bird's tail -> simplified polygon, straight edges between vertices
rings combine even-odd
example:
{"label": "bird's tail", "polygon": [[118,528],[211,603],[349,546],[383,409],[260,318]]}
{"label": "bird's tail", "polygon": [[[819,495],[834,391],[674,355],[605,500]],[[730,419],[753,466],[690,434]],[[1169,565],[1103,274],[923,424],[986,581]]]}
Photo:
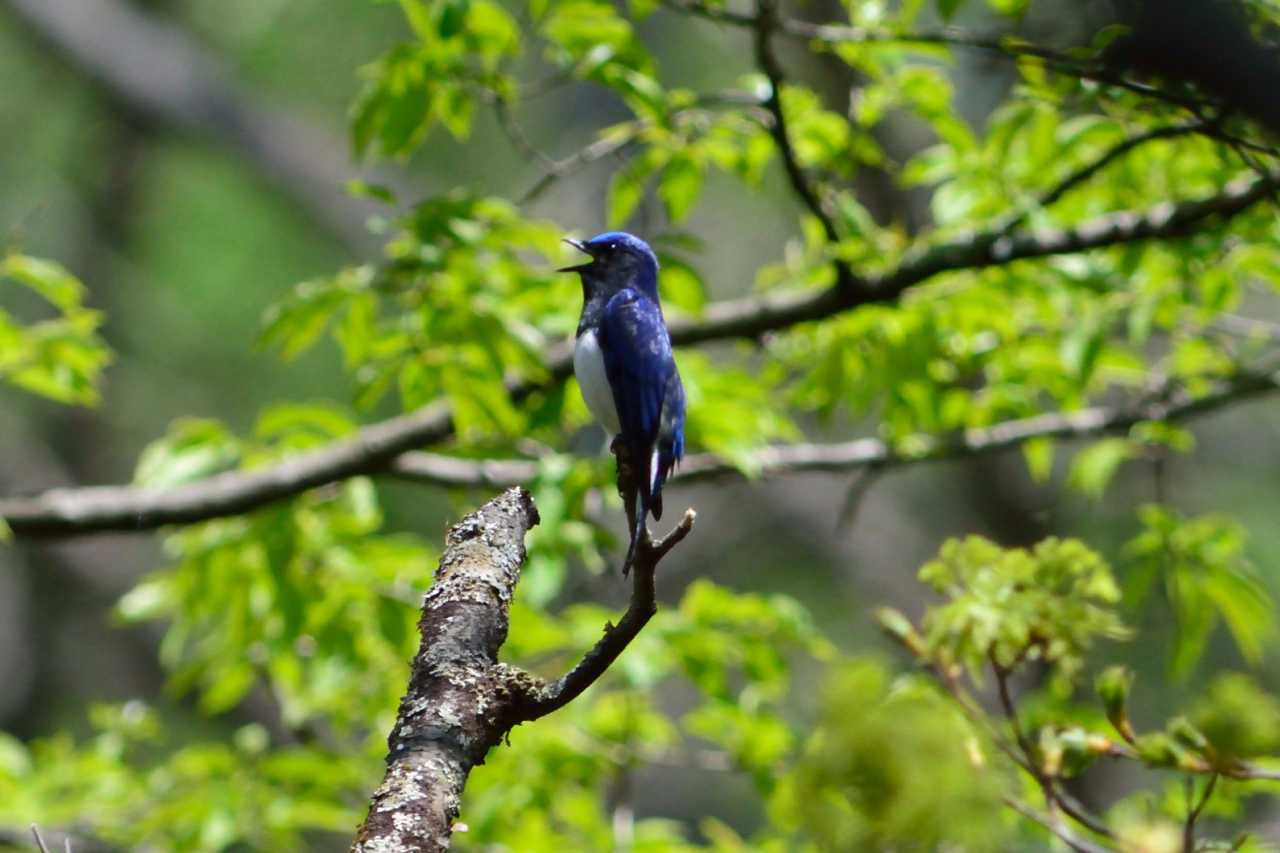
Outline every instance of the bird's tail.
{"label": "bird's tail", "polygon": [[627,554],[623,566],[623,577],[629,574],[639,543],[646,532],[647,517],[651,511],[655,512],[655,519],[661,515],[661,476],[661,462],[658,453],[655,449],[652,453],[639,452],[632,455],[636,484],[634,522]]}
{"label": "bird's tail", "polygon": [[628,575],[634,560],[638,544],[646,532],[646,522],[648,511],[645,501],[641,495],[637,494],[636,499],[635,524],[631,534],[629,548],[623,563],[622,572],[624,578]]}
{"label": "bird's tail", "polygon": [[624,577],[629,573],[640,541],[646,533],[646,521],[651,512],[656,521],[661,519],[663,507],[661,490],[674,463],[674,459],[669,451],[660,447],[655,447],[650,454],[639,454],[640,463],[636,469],[637,487],[635,497],[634,525],[627,554],[623,566]]}

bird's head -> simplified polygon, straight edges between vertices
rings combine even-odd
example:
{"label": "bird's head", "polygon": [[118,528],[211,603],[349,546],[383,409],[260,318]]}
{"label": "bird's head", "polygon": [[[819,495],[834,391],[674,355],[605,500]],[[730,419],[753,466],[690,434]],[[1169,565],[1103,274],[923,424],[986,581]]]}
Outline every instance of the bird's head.
{"label": "bird's head", "polygon": [[652,249],[640,238],[625,232],[607,232],[585,241],[566,238],[565,242],[589,256],[592,260],[579,265],[562,268],[561,272],[578,272],[582,279],[585,299],[589,300],[597,294],[608,296],[626,287],[636,288],[654,300],[658,301],[657,284],[658,261]]}

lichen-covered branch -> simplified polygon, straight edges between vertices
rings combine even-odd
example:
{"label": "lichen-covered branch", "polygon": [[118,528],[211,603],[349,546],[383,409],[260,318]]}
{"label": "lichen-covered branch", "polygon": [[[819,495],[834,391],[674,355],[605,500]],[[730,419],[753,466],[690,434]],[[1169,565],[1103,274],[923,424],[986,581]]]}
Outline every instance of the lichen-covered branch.
{"label": "lichen-covered branch", "polygon": [[447,850],[468,774],[512,726],[513,693],[519,689],[520,674],[498,663],[497,653],[507,637],[510,604],[525,556],[524,537],[540,520],[529,493],[513,488],[461,520],[449,532],[434,584],[425,597],[420,622],[421,643],[388,745],[388,767],[383,781],[373,796],[369,812],[352,848],[363,853],[403,851],[438,851]]}
{"label": "lichen-covered branch", "polygon": [[357,853],[388,853],[447,850],[469,773],[519,723],[534,720],[568,703],[606,670],[655,612],[654,569],[665,554],[687,535],[692,525],[692,510],[678,529],[660,542],[646,541],[637,564],[631,604],[618,627],[608,626],[604,638],[570,674],[549,685],[527,673],[498,661],[498,652],[507,638],[510,605],[525,557],[524,537],[540,521],[530,494],[521,488],[510,489],[451,527],[432,589],[425,595],[419,627],[422,642],[412,664],[410,680],[388,740],[388,767],[351,849]]}

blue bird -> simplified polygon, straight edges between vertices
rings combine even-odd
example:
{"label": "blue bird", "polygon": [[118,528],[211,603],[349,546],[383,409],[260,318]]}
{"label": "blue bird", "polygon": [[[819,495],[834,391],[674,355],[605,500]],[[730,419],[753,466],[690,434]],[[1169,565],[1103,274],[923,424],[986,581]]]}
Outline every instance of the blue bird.
{"label": "blue bird", "polygon": [[635,526],[623,568],[624,576],[630,567],[650,511],[656,520],[662,518],[662,487],[684,452],[685,397],[659,301],[657,257],[644,241],[626,232],[606,232],[586,241],[564,241],[591,257],[590,262],[560,270],[579,273],[583,288],[583,307],[577,333],[573,367],[585,401],[593,417],[624,445],[636,469],[638,506],[634,506]]}

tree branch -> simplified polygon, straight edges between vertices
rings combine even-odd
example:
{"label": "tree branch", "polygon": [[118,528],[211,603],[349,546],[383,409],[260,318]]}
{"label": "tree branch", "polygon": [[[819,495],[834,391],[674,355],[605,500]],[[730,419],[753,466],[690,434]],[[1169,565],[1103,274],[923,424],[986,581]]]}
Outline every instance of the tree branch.
{"label": "tree branch", "polygon": [[351,849],[356,853],[385,853],[389,851],[446,851],[469,774],[515,725],[542,717],[573,700],[606,671],[657,610],[653,575],[660,560],[691,531],[694,515],[691,509],[677,528],[658,543],[646,538],[637,554],[631,604],[618,627],[607,626],[603,638],[570,673],[549,685],[527,673],[498,661],[498,653],[508,634],[510,605],[525,557],[524,536],[540,519],[531,497],[524,489],[514,487],[451,527],[433,586],[425,596],[419,626],[422,642],[412,665],[410,680],[388,740],[388,767]]}
{"label": "tree branch", "polygon": [[[820,223],[829,242],[839,243],[840,235],[817,189],[805,174],[791,141],[786,117],[781,102],[784,74],[772,45],[772,35],[778,24],[776,0],[758,0],[758,11],[752,22],[755,62],[770,84],[768,97],[764,105],[772,118],[769,129],[777,147],[790,185],[803,204]],[[844,289],[859,283],[847,262],[836,260],[837,284]]]}
{"label": "tree branch", "polygon": [[[548,156],[531,143],[511,114],[509,106],[501,106],[498,118],[513,145],[527,161],[538,164],[544,170],[533,185],[518,198],[518,205],[524,206],[538,199],[558,181],[575,174],[596,162],[618,153],[637,141],[642,134],[654,125],[649,120],[637,119],[612,127],[607,134],[596,139],[578,150],[558,160]],[[697,96],[693,107],[673,112],[670,117],[672,123],[678,125],[687,118],[701,114],[714,107],[739,107],[758,110],[764,103],[754,93],[737,90],[725,90]],[[773,118],[766,113],[758,117],[763,126],[769,127]]]}
{"label": "tree branch", "polygon": [[696,518],[695,510],[688,509],[679,524],[666,536],[655,542],[646,535],[638,546],[635,560],[632,566],[633,585],[631,599],[627,610],[617,625],[606,625],[604,635],[573,669],[537,693],[523,711],[532,719],[543,716],[568,704],[602,676],[656,612],[655,571],[659,561],[691,532]]}
{"label": "tree branch", "polygon": [[1006,797],[1004,801],[1006,805],[1024,817],[1038,824],[1058,838],[1072,850],[1076,853],[1110,853],[1112,848],[1102,846],[1079,836],[1061,821],[1039,812],[1021,801],[1011,797]]}
{"label": "tree branch", "polygon": [[[1028,57],[1040,60],[1052,71],[1119,87],[1150,99],[1162,101],[1195,112],[1208,104],[1178,93],[1127,78],[1108,69],[1101,61],[1084,59],[1012,36],[977,34],[953,27],[920,31],[895,31],[834,24],[817,24],[798,19],[778,17],[775,28],[781,35],[823,45],[855,44],[864,45],[910,45],[959,47],[995,53],[1014,58]],[[755,16],[709,6],[697,0],[664,0],[664,4],[678,12],[737,27],[753,28],[758,24]]]}
{"label": "tree branch", "polygon": [[[823,319],[870,304],[893,302],[906,291],[944,272],[1004,265],[1020,260],[1106,248],[1133,242],[1184,237],[1200,224],[1231,218],[1269,196],[1280,183],[1280,176],[1235,182],[1214,195],[1179,203],[1163,203],[1145,211],[1116,212],[1072,227],[1000,235],[1000,225],[910,252],[894,270],[866,279],[866,288],[831,287],[820,291],[787,292],[726,301],[710,306],[701,319],[671,322],[672,342],[683,345],[735,338],[757,339],[764,334]],[[352,438],[288,459],[270,468],[226,473],[169,490],[119,486],[55,489],[30,498],[0,499],[0,513],[18,537],[64,536],[107,531],[137,531],[237,514],[353,475],[383,473],[402,454],[453,435],[452,412],[447,400],[438,400],[415,411],[364,427]],[[547,352],[547,380],[511,379],[507,391],[516,402],[566,379],[572,373],[572,346],[564,340]]]}
{"label": "tree branch", "polygon": [[[968,430],[953,438],[924,435],[915,436],[910,443],[919,449],[909,455],[899,454],[887,442],[869,437],[839,443],[778,445],[757,450],[744,462],[732,462],[709,453],[691,454],[684,459],[673,484],[741,478],[750,475],[763,477],[815,472],[837,473],[866,468],[881,470],[923,463],[952,460],[1004,451],[1035,439],[1081,440],[1105,434],[1124,433],[1143,421],[1182,421],[1221,410],[1233,404],[1280,390],[1280,381],[1272,376],[1247,374],[1202,397],[1178,399],[1134,407],[1094,407],[1071,412],[1049,413]],[[452,487],[500,487],[527,483],[537,474],[537,463],[524,460],[470,460],[424,452],[411,452],[398,457],[388,470],[394,475],[408,480]]]}
{"label": "tree branch", "polygon": [[100,840],[86,833],[75,830],[39,828],[36,824],[26,828],[8,827],[0,826],[0,847],[11,847],[19,849],[48,849],[55,853],[69,849],[74,853],[121,853],[121,849]]}
{"label": "tree branch", "polygon": [[[1036,199],[1035,207],[1042,209],[1049,208],[1074,189],[1090,180],[1109,165],[1135,149],[1155,140],[1173,138],[1203,131],[1206,126],[1202,123],[1161,126],[1131,135],[1117,143],[1090,162],[1070,173]],[[1003,235],[1007,235],[1024,223],[1031,210],[1020,210],[1010,215],[1000,230]]]}
{"label": "tree branch", "polygon": [[1183,853],[1194,853],[1196,845],[1195,838],[1195,825],[1205,807],[1211,798],[1219,776],[1215,773],[1210,775],[1199,798],[1193,801],[1194,783],[1193,777],[1187,777],[1187,813],[1184,821],[1183,836]]}
{"label": "tree branch", "polygon": [[507,635],[510,603],[525,555],[524,536],[540,520],[531,498],[523,489],[512,489],[461,520],[449,532],[434,584],[425,597],[420,621],[421,645],[412,665],[410,682],[388,740],[388,766],[382,783],[373,795],[368,815],[356,837],[352,851],[446,851],[469,773],[516,723],[510,711],[528,676],[497,662],[497,654]]}
{"label": "tree branch", "polygon": [[[116,0],[3,0],[11,14],[70,67],[93,82],[123,110],[145,125],[173,128],[213,140],[245,160],[267,181],[277,187],[320,223],[356,249],[372,248],[375,242],[365,223],[373,208],[363,200],[351,197],[344,189],[352,170],[347,142],[343,138],[258,97],[236,82],[217,57],[200,46],[179,28]],[[403,183],[402,179],[381,168],[375,179],[384,183]]]}
{"label": "tree branch", "polygon": [[1025,231],[1003,236],[999,225],[910,251],[897,267],[883,274],[866,277],[867,287],[848,291],[835,287],[819,291],[788,292],[721,302],[709,307],[701,320],[672,322],[671,327],[673,342],[683,345],[730,338],[752,339],[805,322],[820,320],[869,304],[893,302],[906,291],[942,273],[1004,265],[1017,261],[1106,248],[1141,241],[1185,237],[1198,225],[1217,219],[1229,219],[1268,197],[1280,183],[1280,172],[1269,177],[1233,182],[1218,193],[1181,203],[1164,202],[1144,211],[1125,211],[1104,215],[1072,227]]}

